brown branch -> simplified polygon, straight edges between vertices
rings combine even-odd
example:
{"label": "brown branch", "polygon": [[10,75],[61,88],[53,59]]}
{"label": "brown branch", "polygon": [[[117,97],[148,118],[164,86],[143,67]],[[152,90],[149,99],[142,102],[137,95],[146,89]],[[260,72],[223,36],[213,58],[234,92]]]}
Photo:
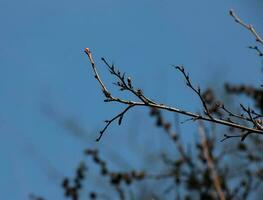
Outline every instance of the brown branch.
{"label": "brown branch", "polygon": [[221,185],[221,181],[216,169],[215,165],[211,156],[210,155],[209,147],[208,142],[206,138],[206,135],[203,123],[202,124],[200,120],[199,131],[199,132],[201,140],[201,144],[203,148],[203,153],[205,158],[207,162],[208,168],[210,169],[211,173],[211,178],[212,178],[215,189],[220,200],[224,200],[226,199]]}
{"label": "brown branch", "polygon": [[244,27],[250,31],[255,37],[257,42],[261,43],[262,44],[263,44],[263,40],[261,36],[259,35],[255,29],[251,24],[247,24],[242,21],[236,14],[232,8],[229,12],[230,15],[234,18],[235,22],[236,22]]}
{"label": "brown branch", "polygon": [[231,111],[222,104],[219,106],[219,107],[226,112],[229,116],[230,117],[235,117],[242,120],[251,121],[251,119],[247,117],[244,116],[244,114],[236,114]]}
{"label": "brown branch", "polygon": [[104,59],[106,58],[101,58],[101,59],[108,68],[111,74],[117,77],[118,81],[119,80],[115,85],[119,86],[121,91],[127,90],[128,91],[129,91],[139,98],[142,102],[149,102],[153,103],[155,102],[149,99],[150,98],[145,97],[140,89],[136,90],[134,88],[132,85],[132,82],[130,77],[127,78],[127,82],[126,84],[125,77],[125,73],[121,74],[121,72],[116,70],[113,64],[112,66]]}
{"label": "brown branch", "polygon": [[164,118],[160,110],[158,109],[152,108],[150,114],[155,117],[156,117],[156,124],[157,126],[161,126],[166,133],[171,139],[174,143],[180,155],[185,162],[191,167],[193,167],[193,163],[191,159],[187,154],[180,140],[178,133],[174,132],[171,127],[171,123],[167,122]]}
{"label": "brown branch", "polygon": [[186,73],[183,66],[175,66],[175,68],[179,70],[182,73],[186,80],[186,85],[194,91],[198,96],[202,103],[204,110],[205,108],[205,113],[209,118],[213,119],[212,115],[211,115],[207,106],[205,100],[202,95],[201,92],[201,91],[200,87],[197,87],[197,89],[193,86],[190,79],[189,74],[186,74]]}
{"label": "brown branch", "polygon": [[131,108],[135,105],[130,105],[120,113],[111,119],[109,120],[105,120],[106,126],[100,131],[100,135],[99,136],[96,140],[97,141],[99,141],[110,124],[116,120],[119,119],[118,124],[119,125],[121,125],[124,114]]}
{"label": "brown branch", "polygon": [[[91,63],[93,70],[94,71],[96,80],[98,81],[105,96],[106,97],[105,102],[116,102],[127,105],[129,106],[126,109],[130,108],[130,106],[134,107],[137,106],[141,106],[160,109],[165,110],[172,112],[179,113],[183,115],[193,117],[191,118],[195,120],[199,120],[208,121],[214,123],[219,124],[230,127],[239,129],[241,130],[259,134],[263,134],[263,130],[256,127],[251,128],[228,120],[215,118],[208,115],[208,117],[195,113],[194,113],[187,111],[174,107],[169,106],[167,105],[154,102],[148,98],[143,95],[141,90],[135,90],[133,86],[129,87],[129,91],[141,100],[142,101],[133,101],[117,98],[111,95],[111,94],[107,89],[105,85],[101,79],[97,71],[96,66],[91,54],[90,50],[86,47],[85,51],[87,54]],[[113,118],[114,120],[113,121],[121,116],[123,117],[123,116],[126,112],[124,109],[124,111],[120,113],[120,114]],[[198,95],[199,91],[198,89],[196,90]],[[103,132],[107,129],[107,125],[105,130],[103,128]],[[124,85],[120,85],[121,89]],[[100,136],[97,141],[101,138]],[[123,77],[124,83],[125,81]],[[129,84],[128,81],[127,84]],[[202,102],[202,97],[201,100]],[[206,111],[206,106],[205,109]]]}
{"label": "brown branch", "polygon": [[249,108],[245,108],[242,104],[240,104],[241,108],[246,112],[247,112],[248,115],[250,120],[254,125],[254,127],[260,130],[263,130],[263,127],[258,123],[262,120],[255,120],[253,116],[252,115],[252,110],[248,107]]}
{"label": "brown branch", "polygon": [[96,66],[91,53],[88,47],[87,49],[86,47],[85,52],[88,56],[89,59],[92,66],[92,68],[95,74],[95,80],[96,78],[101,86],[103,92],[106,97],[107,98],[111,97],[111,95],[104,84],[100,78],[96,68]]}

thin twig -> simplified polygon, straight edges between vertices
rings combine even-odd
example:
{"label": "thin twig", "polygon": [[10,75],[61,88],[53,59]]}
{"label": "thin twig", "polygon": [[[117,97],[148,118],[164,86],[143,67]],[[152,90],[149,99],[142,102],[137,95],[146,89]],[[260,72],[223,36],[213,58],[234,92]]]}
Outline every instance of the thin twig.
{"label": "thin twig", "polygon": [[259,123],[259,121],[254,119],[253,115],[252,117],[252,112],[250,108],[248,108],[250,107],[246,108],[241,104],[240,103],[241,108],[246,112],[247,112],[248,115],[250,119],[250,121],[252,121],[254,125],[254,127],[260,130],[263,130],[263,128]]}
{"label": "thin twig", "polygon": [[106,126],[100,131],[100,135],[99,136],[96,140],[97,141],[99,141],[110,124],[114,121],[118,119],[119,119],[118,124],[119,125],[121,125],[124,114],[131,108],[136,105],[130,105],[120,113],[116,115],[116,116],[109,120],[105,120]]}
{"label": "thin twig", "polygon": [[226,112],[229,116],[230,117],[235,117],[239,119],[250,121],[251,121],[251,119],[247,117],[244,116],[244,114],[236,114],[231,111],[222,104],[221,103],[220,108]]}
{"label": "thin twig", "polygon": [[186,85],[194,91],[198,96],[201,101],[203,106],[205,110],[205,114],[210,118],[213,119],[212,115],[211,115],[204,99],[202,96],[200,87],[197,87],[197,89],[193,86],[190,79],[189,74],[186,74],[186,73],[183,66],[175,66],[175,68],[179,70],[184,76],[186,80]]}
{"label": "thin twig", "polygon": [[247,48],[255,50],[258,54],[259,56],[263,56],[263,52],[256,46],[250,46]]}
{"label": "thin twig", "polygon": [[224,138],[220,140],[222,141],[220,142],[222,142],[228,139],[233,138],[240,138],[243,136],[241,135],[230,135],[224,134]]}
{"label": "thin twig", "polygon": [[242,21],[236,14],[232,8],[229,12],[230,15],[234,18],[235,22],[236,22],[244,27],[250,31],[255,37],[257,42],[261,43],[262,44],[263,44],[263,40],[261,36],[259,35],[255,29],[251,24],[247,24]]}

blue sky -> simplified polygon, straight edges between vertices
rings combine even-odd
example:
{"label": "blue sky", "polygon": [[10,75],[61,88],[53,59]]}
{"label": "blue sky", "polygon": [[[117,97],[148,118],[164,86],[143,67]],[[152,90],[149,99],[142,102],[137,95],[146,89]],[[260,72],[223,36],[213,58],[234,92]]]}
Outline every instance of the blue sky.
{"label": "blue sky", "polygon": [[[245,46],[256,44],[252,35],[234,22],[228,14],[228,9],[233,8],[246,21],[254,25],[259,32],[263,33],[262,1],[227,1],[153,0],[134,1],[108,0],[93,1],[87,0],[69,1],[34,0],[0,0],[0,7],[0,100],[1,104],[0,119],[0,133],[2,137],[0,144],[0,196],[4,199],[27,199],[27,194],[32,192],[50,199],[64,199],[59,184],[63,176],[72,174],[77,163],[83,158],[82,151],[85,147],[94,146],[100,148],[106,157],[125,157],[125,159],[115,159],[112,167],[124,166],[128,168],[143,166],[142,159],[138,154],[151,146],[146,141],[153,140],[158,149],[162,149],[156,137],[145,133],[151,129],[152,121],[146,119],[147,110],[136,110],[131,113],[122,127],[112,126],[99,144],[94,142],[99,129],[103,126],[103,121],[122,109],[116,105],[105,104],[97,83],[93,78],[91,69],[83,50],[86,46],[91,49],[96,60],[103,79],[110,85],[113,81],[98,58],[103,56],[114,62],[119,69],[131,75],[137,86],[143,88],[146,94],[159,101],[195,111],[199,108],[198,99],[194,100],[194,95],[185,87],[183,79],[170,65],[184,64],[195,82],[205,88],[209,83],[218,88],[225,81],[236,83],[244,82],[256,85],[262,84],[260,69],[262,60]],[[70,129],[76,129],[78,124],[82,130],[78,130],[79,135],[74,135]],[[186,141],[192,139],[191,132],[184,137]],[[185,124],[183,128],[188,131],[192,124]],[[142,139],[138,139],[139,135],[144,135]],[[130,138],[136,138],[133,144]]]}

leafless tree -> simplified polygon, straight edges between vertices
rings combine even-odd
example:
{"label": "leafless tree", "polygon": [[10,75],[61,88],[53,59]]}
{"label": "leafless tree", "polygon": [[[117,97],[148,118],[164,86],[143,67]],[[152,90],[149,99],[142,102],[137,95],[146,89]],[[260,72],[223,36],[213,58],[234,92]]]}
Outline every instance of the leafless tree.
{"label": "leafless tree", "polygon": [[[85,199],[116,199],[116,195],[112,198],[107,191],[101,192],[102,187],[97,191],[84,188],[84,182],[89,181],[88,174],[92,172],[88,166],[93,164],[99,168],[99,172],[98,177],[103,178],[112,188],[116,193],[119,199],[123,200],[130,199],[186,199],[204,199],[211,200],[218,199],[222,200],[254,198],[256,193],[262,191],[260,190],[263,177],[263,158],[262,154],[263,140],[263,122],[262,118],[263,106],[263,91],[261,87],[248,86],[244,84],[240,85],[225,84],[225,90],[228,95],[236,95],[245,94],[255,102],[255,108],[250,108],[240,103],[239,107],[240,112],[233,111],[223,102],[221,102],[217,99],[213,89],[209,88],[203,91],[198,86],[194,86],[189,75],[183,66],[174,66],[182,75],[187,85],[196,95],[202,104],[202,113],[193,112],[160,103],[147,96],[142,90],[135,87],[132,79],[119,71],[104,58],[101,59],[109,71],[112,76],[116,78],[115,84],[121,91],[130,93],[137,98],[137,101],[126,99],[113,95],[106,83],[102,80],[90,49],[86,48],[85,52],[88,56],[96,80],[99,84],[105,98],[104,102],[115,102],[126,106],[122,111],[114,116],[110,119],[105,121],[106,125],[100,132],[97,141],[99,141],[109,126],[116,120],[120,126],[123,119],[130,109],[144,107],[150,108],[150,115],[155,121],[155,126],[161,128],[164,134],[168,135],[176,148],[178,156],[171,158],[166,152],[162,152],[161,161],[165,167],[164,169],[153,174],[147,170],[115,171],[111,169],[98,150],[88,148],[83,153],[88,157],[88,161],[80,163],[73,178],[65,177],[62,184],[66,197],[73,200],[77,200],[81,199],[80,191],[84,190],[88,191],[89,196],[81,197]],[[164,118],[162,111],[167,111],[181,115],[189,116],[188,121],[197,121],[199,126],[199,139],[193,146],[194,154],[189,153],[181,139],[181,132],[173,130],[172,123]],[[231,146],[225,146],[223,142],[218,142],[212,130],[205,127],[203,121],[207,121],[214,125],[222,125],[228,128],[228,133],[223,135],[222,141],[232,138],[240,138],[240,140],[232,140]],[[147,185],[147,181],[151,181],[158,182],[163,190],[162,194],[155,191],[146,196],[139,190],[133,190],[129,189],[140,182]],[[232,10],[230,10],[230,16],[240,25],[252,33],[259,45],[263,45],[263,41],[260,35],[252,25],[247,24]],[[256,51],[259,56],[263,56],[261,49],[257,46],[250,46],[249,48]],[[43,198],[30,195],[32,199],[43,199]],[[233,163],[232,159],[238,159],[243,161]]]}

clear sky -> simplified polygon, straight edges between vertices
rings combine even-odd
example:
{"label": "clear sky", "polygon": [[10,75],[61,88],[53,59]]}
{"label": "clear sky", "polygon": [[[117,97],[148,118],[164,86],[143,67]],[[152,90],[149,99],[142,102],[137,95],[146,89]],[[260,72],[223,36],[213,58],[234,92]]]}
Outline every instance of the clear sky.
{"label": "clear sky", "polygon": [[[151,146],[146,141],[158,139],[148,133],[152,125],[151,120],[146,120],[147,110],[137,110],[130,113],[123,126],[110,128],[105,136],[98,145],[94,141],[105,120],[121,109],[116,105],[105,104],[97,83],[93,78],[88,60],[83,52],[84,47],[89,47],[92,51],[104,80],[111,85],[112,80],[99,59],[102,55],[117,65],[119,69],[131,75],[137,86],[142,88],[146,94],[159,101],[195,111],[199,106],[198,101],[185,86],[182,78],[170,65],[184,64],[195,83],[199,84],[204,88],[210,83],[216,88],[226,81],[234,83],[262,84],[260,70],[262,60],[252,51],[245,47],[256,44],[251,34],[235,23],[228,14],[228,10],[232,8],[246,21],[254,25],[259,32],[263,33],[263,3],[259,0],[242,1],[232,0],[205,0],[199,1],[191,0],[95,0],[59,1],[44,0],[0,0],[0,132],[0,199],[21,200],[27,199],[29,192],[42,195],[48,199],[64,199],[59,185],[63,176],[71,176],[78,162],[83,158],[82,151],[85,147],[96,146],[104,152],[106,157],[115,157],[119,155],[124,159],[114,159],[113,167],[124,166],[128,168],[136,166],[143,166],[141,157],[137,154]],[[132,145],[131,137],[138,138],[138,135],[144,135],[143,140],[134,140]],[[183,128],[189,131],[192,124],[185,124]],[[184,139],[193,138],[190,132]],[[134,150],[134,145],[139,145]]]}

